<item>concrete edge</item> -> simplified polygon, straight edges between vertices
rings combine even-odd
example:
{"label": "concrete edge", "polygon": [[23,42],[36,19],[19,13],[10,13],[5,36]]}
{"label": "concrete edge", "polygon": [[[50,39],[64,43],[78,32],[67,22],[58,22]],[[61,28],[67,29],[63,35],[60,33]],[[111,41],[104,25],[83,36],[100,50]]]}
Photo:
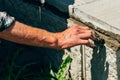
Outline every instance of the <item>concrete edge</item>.
{"label": "concrete edge", "polygon": [[75,19],[76,20],[81,22],[94,29],[102,33],[103,34],[104,34],[111,37],[112,38],[116,40],[120,43],[120,30],[119,29],[112,26],[100,20],[89,15],[84,13],[84,12],[79,10],[76,8],[74,8],[74,5],[70,5],[69,8],[69,12],[70,16],[69,14],[70,17]]}
{"label": "concrete edge", "polygon": [[[117,37],[115,35],[111,33],[111,34],[101,29],[97,29],[97,30],[94,27],[93,25],[90,24],[89,27],[92,28],[100,36],[100,38],[105,39],[106,45],[111,48],[115,51],[120,47],[120,42],[117,39],[111,37],[111,36],[109,36],[106,33],[110,34],[111,35],[112,34],[114,37]],[[85,26],[86,24],[83,23],[83,22],[79,21],[74,18],[70,18],[68,19],[68,22],[70,22],[76,24],[76,25],[82,25],[83,26],[83,25]],[[88,25],[88,24],[87,24]],[[120,37],[119,38],[120,38]]]}
{"label": "concrete edge", "polygon": [[74,17],[75,19],[76,17],[78,21],[79,20],[83,22],[84,23],[89,23],[93,24],[95,28],[100,28],[106,31],[112,32],[112,33],[120,35],[120,29],[117,28],[111,25],[107,24],[107,23],[100,20],[94,17],[89,15],[84,12],[79,10],[80,9],[74,8],[73,18]]}

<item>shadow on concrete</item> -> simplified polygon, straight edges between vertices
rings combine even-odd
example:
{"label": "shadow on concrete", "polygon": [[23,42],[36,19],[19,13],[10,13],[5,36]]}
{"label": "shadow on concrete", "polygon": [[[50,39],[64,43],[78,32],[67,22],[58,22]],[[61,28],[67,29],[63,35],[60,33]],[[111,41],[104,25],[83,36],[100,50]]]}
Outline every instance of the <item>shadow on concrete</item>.
{"label": "shadow on concrete", "polygon": [[93,49],[93,53],[91,63],[91,80],[107,80],[108,76],[109,67],[109,63],[107,62],[106,61],[106,47],[104,46],[99,46]]}
{"label": "shadow on concrete", "polygon": [[120,47],[119,47],[116,52],[116,60],[117,68],[118,80],[120,79]]}

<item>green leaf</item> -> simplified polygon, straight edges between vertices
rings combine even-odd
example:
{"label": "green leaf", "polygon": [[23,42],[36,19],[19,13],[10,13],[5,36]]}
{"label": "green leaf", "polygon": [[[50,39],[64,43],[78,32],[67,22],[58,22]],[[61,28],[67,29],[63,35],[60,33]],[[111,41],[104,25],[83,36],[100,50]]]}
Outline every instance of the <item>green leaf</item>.
{"label": "green leaf", "polygon": [[50,73],[51,75],[56,78],[58,77],[57,73],[53,72],[52,68],[50,71]]}
{"label": "green leaf", "polygon": [[63,76],[65,69],[66,71],[67,65],[71,63],[72,59],[70,56],[66,56],[68,57],[63,61],[61,65],[58,73],[59,77],[59,78]]}

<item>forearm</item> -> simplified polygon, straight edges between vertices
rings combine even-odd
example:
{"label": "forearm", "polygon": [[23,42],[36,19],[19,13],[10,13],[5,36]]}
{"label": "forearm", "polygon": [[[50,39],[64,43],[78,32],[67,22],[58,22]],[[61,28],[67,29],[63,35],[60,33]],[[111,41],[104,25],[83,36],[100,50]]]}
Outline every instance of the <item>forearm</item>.
{"label": "forearm", "polygon": [[[70,28],[66,29],[66,30],[59,33],[55,33],[49,32],[45,30],[37,28],[32,27],[16,21],[15,24],[13,21],[15,19],[13,18],[13,20],[11,19],[12,17],[6,16],[1,16],[1,19],[0,20],[2,20],[1,23],[3,25],[0,25],[0,38],[11,41],[17,43],[21,44],[34,46],[45,47],[57,49],[63,49],[72,47],[78,45],[88,45],[88,46],[92,44],[89,43],[89,39],[92,38],[92,30],[91,30],[87,27],[74,26]],[[11,21],[13,24],[12,26]]]}
{"label": "forearm", "polygon": [[48,31],[36,28],[34,28],[30,26],[26,25],[16,21],[14,25],[7,29],[1,32],[0,33],[0,38],[11,41],[16,43],[28,45],[35,46],[43,47],[56,48],[57,46],[57,39],[54,35],[55,33],[48,32]]}

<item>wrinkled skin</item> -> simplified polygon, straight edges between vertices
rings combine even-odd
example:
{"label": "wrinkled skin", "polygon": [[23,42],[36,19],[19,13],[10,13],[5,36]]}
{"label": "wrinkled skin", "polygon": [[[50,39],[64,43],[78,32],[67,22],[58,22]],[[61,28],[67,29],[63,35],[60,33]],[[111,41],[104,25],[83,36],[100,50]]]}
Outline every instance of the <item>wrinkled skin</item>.
{"label": "wrinkled skin", "polygon": [[61,49],[63,49],[71,47],[78,45],[84,45],[91,46],[90,41],[89,43],[89,39],[94,39],[95,38],[93,34],[93,32],[90,28],[83,26],[73,26],[67,29],[61,33],[59,33],[57,37],[58,37],[58,45],[59,45]]}

